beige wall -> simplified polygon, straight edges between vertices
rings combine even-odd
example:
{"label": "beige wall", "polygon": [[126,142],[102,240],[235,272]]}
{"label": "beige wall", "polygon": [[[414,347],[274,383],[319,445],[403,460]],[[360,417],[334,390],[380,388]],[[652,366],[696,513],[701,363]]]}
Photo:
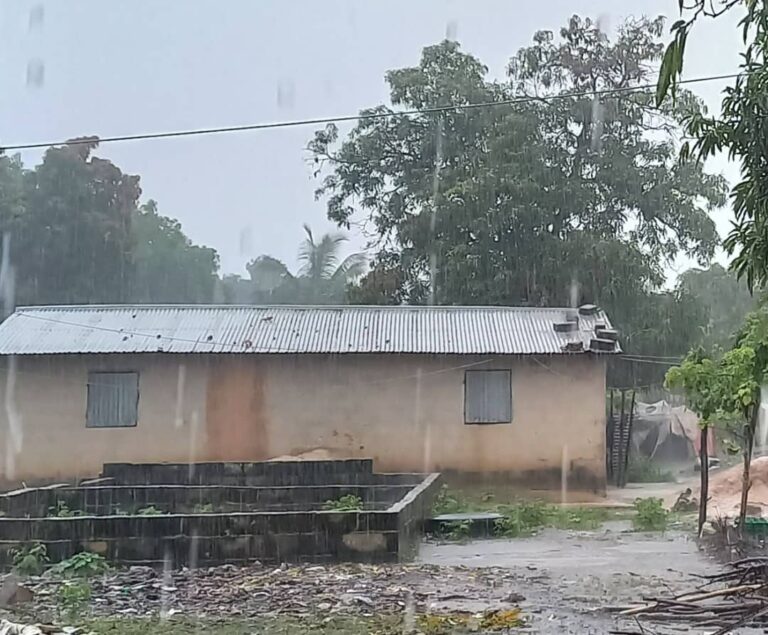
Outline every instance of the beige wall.
{"label": "beige wall", "polygon": [[[102,462],[117,461],[257,460],[321,449],[332,456],[373,457],[378,470],[456,470],[472,472],[508,472],[531,476],[559,473],[564,457],[569,470],[590,474],[598,481],[604,478],[605,362],[589,356],[527,358],[385,355],[289,356],[225,356],[119,355],[113,356],[18,357],[14,383],[2,382],[14,400],[3,399],[1,416],[2,472],[14,479],[59,478],[99,474]],[[140,374],[139,424],[136,428],[91,429],[85,427],[86,376],[88,370],[137,370]],[[463,383],[465,370],[474,369],[508,368],[512,370],[513,420],[510,424],[464,425]],[[9,424],[19,418],[22,436],[20,453],[10,452]],[[14,403],[19,416],[12,415]]]}

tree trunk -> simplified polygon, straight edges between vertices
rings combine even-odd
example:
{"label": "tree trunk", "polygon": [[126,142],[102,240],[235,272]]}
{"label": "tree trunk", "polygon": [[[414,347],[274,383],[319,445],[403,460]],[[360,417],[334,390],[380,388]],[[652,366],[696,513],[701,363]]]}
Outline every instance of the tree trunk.
{"label": "tree trunk", "polygon": [[698,535],[701,536],[704,525],[706,521],[707,513],[708,489],[708,472],[709,468],[708,453],[708,426],[704,426],[701,431],[700,442],[700,493],[698,523]]}
{"label": "tree trunk", "polygon": [[748,422],[744,425],[745,435],[743,450],[743,463],[742,486],[739,514],[739,530],[742,531],[744,526],[747,513],[748,499],[748,495],[751,484],[750,477],[750,471],[754,440],[759,414],[760,406],[759,402],[754,405]]}

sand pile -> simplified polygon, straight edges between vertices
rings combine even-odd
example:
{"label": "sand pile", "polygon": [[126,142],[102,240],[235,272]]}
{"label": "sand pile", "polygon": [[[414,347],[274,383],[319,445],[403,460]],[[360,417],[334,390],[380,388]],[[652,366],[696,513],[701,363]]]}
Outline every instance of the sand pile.
{"label": "sand pile", "polygon": [[[709,490],[708,517],[712,518],[721,517],[732,517],[738,514],[741,495],[743,465],[739,464],[722,471],[710,473]],[[768,516],[768,456],[752,459],[750,475],[751,485],[748,499],[749,505],[748,514],[758,516]],[[698,499],[700,491],[697,487],[693,494]]]}

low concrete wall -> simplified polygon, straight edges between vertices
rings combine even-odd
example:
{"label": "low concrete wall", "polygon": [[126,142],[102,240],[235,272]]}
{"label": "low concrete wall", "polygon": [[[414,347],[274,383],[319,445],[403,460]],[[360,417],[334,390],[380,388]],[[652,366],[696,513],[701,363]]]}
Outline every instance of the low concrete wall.
{"label": "low concrete wall", "polygon": [[0,518],[0,567],[8,568],[12,562],[12,551],[28,544],[45,543],[52,561],[61,560],[81,551],[100,553],[112,562],[157,566],[169,561],[172,566],[208,566],[225,563],[272,562],[331,562],[335,561],[394,562],[411,558],[424,517],[440,487],[440,474],[430,474],[401,500],[384,511],[334,512],[326,511],[276,512],[241,512],[222,514],[175,514],[152,516],[93,516],[37,518]]}
{"label": "low concrete wall", "polygon": [[202,513],[201,506],[211,507],[205,513],[251,512],[256,511],[304,511],[321,510],[326,502],[348,495],[360,498],[366,510],[386,509],[401,499],[413,489],[412,485],[383,485],[338,485],[269,487],[186,485],[111,485],[84,487],[32,488],[0,495],[0,513],[7,517],[41,517],[56,516],[59,508],[78,515],[98,516],[135,514],[144,508],[153,507],[163,514],[183,514]]}

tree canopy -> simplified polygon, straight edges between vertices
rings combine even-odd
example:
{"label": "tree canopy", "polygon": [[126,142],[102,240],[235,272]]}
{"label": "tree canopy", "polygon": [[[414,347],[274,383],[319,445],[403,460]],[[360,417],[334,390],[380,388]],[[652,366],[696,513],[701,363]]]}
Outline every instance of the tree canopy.
{"label": "tree canopy", "polygon": [[[360,221],[374,233],[378,253],[370,274],[351,290],[350,297],[385,303],[397,301],[474,304],[568,305],[590,301],[606,308],[622,331],[623,346],[637,354],[661,348],[683,355],[697,336],[688,326],[696,311],[685,289],[664,292],[664,266],[680,253],[708,264],[719,241],[710,212],[725,203],[727,184],[721,176],[707,173],[699,162],[678,159],[680,122],[703,109],[700,101],[685,90],[656,109],[652,93],[628,90],[647,83],[662,53],[662,18],[628,20],[611,39],[595,22],[575,16],[557,33],[537,31],[530,46],[521,49],[510,58],[507,82],[488,81],[486,66],[450,40],[425,48],[419,65],[387,72],[391,105],[379,105],[363,112],[393,116],[362,119],[343,139],[333,124],[316,133],[310,144],[321,182],[317,195],[326,199],[328,217],[343,227]],[[457,109],[449,106],[502,101],[495,107]],[[414,116],[396,116],[401,108],[427,111]]]}

